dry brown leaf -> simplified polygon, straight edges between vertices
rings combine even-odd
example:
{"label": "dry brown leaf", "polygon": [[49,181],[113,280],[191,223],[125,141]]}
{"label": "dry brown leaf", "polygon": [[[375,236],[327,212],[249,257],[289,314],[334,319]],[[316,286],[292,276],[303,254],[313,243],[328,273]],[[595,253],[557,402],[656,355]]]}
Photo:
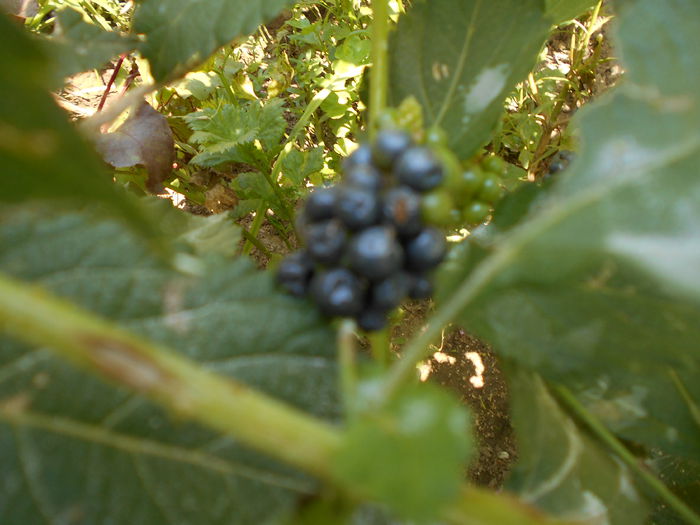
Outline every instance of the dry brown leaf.
{"label": "dry brown leaf", "polygon": [[129,167],[142,164],[148,172],[147,188],[154,193],[162,191],[162,183],[171,172],[175,154],[173,135],[165,117],[144,101],[114,132],[101,134],[97,139],[96,146],[106,162],[115,167]]}

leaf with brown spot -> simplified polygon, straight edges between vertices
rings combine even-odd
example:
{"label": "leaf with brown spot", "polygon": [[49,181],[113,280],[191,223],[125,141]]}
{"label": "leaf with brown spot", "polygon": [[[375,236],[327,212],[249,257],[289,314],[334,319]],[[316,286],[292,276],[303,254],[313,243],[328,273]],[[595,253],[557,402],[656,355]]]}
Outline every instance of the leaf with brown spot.
{"label": "leaf with brown spot", "polygon": [[106,162],[117,168],[141,165],[145,167],[148,172],[147,188],[154,193],[162,189],[162,183],[171,172],[175,155],[173,135],[166,118],[144,101],[127,119],[123,124],[113,132],[103,134],[96,140],[96,146]]}

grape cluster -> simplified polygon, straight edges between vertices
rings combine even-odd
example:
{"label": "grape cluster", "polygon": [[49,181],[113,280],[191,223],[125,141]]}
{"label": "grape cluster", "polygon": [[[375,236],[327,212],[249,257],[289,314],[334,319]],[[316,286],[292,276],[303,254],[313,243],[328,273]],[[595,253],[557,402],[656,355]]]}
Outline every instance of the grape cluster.
{"label": "grape cluster", "polygon": [[368,331],[384,328],[389,313],[407,298],[429,298],[433,290],[431,273],[445,257],[447,247],[444,234],[440,229],[425,224],[422,217],[423,196],[441,185],[445,176],[443,165],[429,148],[414,144],[409,135],[401,131],[386,130],[379,132],[374,143],[361,145],[344,163],[344,177],[339,185],[314,190],[309,196],[298,220],[298,228],[306,248],[284,258],[278,269],[277,282],[293,295],[311,297],[325,316],[353,317],[362,329]]}

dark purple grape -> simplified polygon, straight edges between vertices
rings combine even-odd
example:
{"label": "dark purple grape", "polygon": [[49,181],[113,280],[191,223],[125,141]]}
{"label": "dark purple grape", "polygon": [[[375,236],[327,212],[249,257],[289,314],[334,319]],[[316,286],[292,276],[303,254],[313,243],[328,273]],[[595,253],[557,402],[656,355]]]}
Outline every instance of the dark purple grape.
{"label": "dark purple grape", "polygon": [[314,266],[309,254],[303,251],[299,251],[291,254],[284,258],[277,269],[276,276],[276,282],[291,294],[299,297],[303,296],[307,293],[309,282],[313,274]]}
{"label": "dark purple grape", "polygon": [[359,313],[355,318],[358,325],[361,329],[368,332],[371,331],[377,331],[383,329],[386,325],[388,321],[388,313],[386,310],[374,308],[368,308]]}
{"label": "dark purple grape", "polygon": [[349,265],[357,274],[375,280],[379,280],[387,277],[400,269],[403,261],[403,251],[397,240],[394,229],[386,226],[374,226],[366,229],[355,235],[349,244],[346,254]]}
{"label": "dark purple grape", "polygon": [[407,186],[398,186],[387,191],[384,197],[383,208],[382,210],[384,219],[394,226],[398,234],[402,236],[410,236],[415,235],[422,229],[421,212],[421,199],[420,195]]}
{"label": "dark purple grape", "polygon": [[397,161],[395,167],[394,171],[400,183],[404,184],[420,192],[427,192],[437,187],[443,181],[444,175],[444,169],[439,161],[428,148],[422,147],[413,147],[406,150]]}
{"label": "dark purple grape", "polygon": [[378,308],[386,310],[391,310],[399,306],[408,295],[414,279],[409,275],[403,272],[399,272],[389,276],[386,278],[373,284],[370,290],[370,306],[374,308]]}
{"label": "dark purple grape", "polygon": [[359,230],[374,225],[379,221],[381,212],[379,196],[373,191],[359,187],[342,185],[339,190],[338,202],[336,208],[336,215],[349,230]]}
{"label": "dark purple grape", "polygon": [[407,133],[397,130],[383,130],[377,134],[376,140],[372,146],[372,158],[375,165],[381,169],[388,170],[392,169],[396,161],[412,144],[412,139]]}
{"label": "dark purple grape", "polygon": [[365,289],[364,282],[349,270],[344,268],[336,268],[330,270],[318,272],[312,279],[310,285],[310,293],[323,314],[329,316],[356,316],[362,311],[364,305]]}
{"label": "dark purple grape", "polygon": [[343,177],[343,184],[345,185],[358,187],[376,192],[377,192],[381,189],[383,182],[383,177],[381,172],[373,166],[369,165],[358,165],[346,170]]}
{"label": "dark purple grape", "polygon": [[304,234],[307,250],[313,259],[317,262],[326,265],[332,265],[338,262],[342,256],[345,248],[347,236],[346,231],[340,222],[336,219],[329,220],[308,225],[305,230]]}
{"label": "dark purple grape", "polygon": [[418,235],[406,242],[404,246],[406,260],[405,265],[408,270],[412,272],[422,272],[434,269],[444,258],[446,254],[447,248],[445,237],[441,230],[431,227],[427,227],[421,231]]}
{"label": "dark purple grape", "polygon": [[336,187],[325,187],[318,188],[311,192],[307,198],[304,208],[304,217],[307,222],[316,222],[333,218],[338,198],[338,192]]}
{"label": "dark purple grape", "polygon": [[372,165],[372,147],[367,143],[360,145],[357,149],[352,152],[348,157],[344,159],[342,164],[343,170],[346,172],[357,166],[366,165]]}
{"label": "dark purple grape", "polygon": [[413,299],[426,299],[431,297],[434,291],[434,286],[431,279],[425,275],[415,274],[410,275],[411,281],[408,296]]}

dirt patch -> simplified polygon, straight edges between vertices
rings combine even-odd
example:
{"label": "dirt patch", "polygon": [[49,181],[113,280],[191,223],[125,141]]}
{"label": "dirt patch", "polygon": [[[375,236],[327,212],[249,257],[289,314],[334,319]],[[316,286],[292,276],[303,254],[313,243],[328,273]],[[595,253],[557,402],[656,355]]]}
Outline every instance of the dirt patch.
{"label": "dirt patch", "polygon": [[[498,366],[497,358],[488,346],[458,327],[448,327],[443,333],[442,340],[435,348],[435,352],[422,369],[424,376],[454,391],[464,403],[470,407],[473,416],[474,432],[478,450],[468,470],[468,478],[476,484],[491,488],[501,487],[517,457],[514,434],[510,421],[508,388],[504,377]],[[423,326],[432,304],[426,301],[413,301],[403,308],[404,316],[394,329],[392,336],[392,348],[399,353],[401,345]]]}

